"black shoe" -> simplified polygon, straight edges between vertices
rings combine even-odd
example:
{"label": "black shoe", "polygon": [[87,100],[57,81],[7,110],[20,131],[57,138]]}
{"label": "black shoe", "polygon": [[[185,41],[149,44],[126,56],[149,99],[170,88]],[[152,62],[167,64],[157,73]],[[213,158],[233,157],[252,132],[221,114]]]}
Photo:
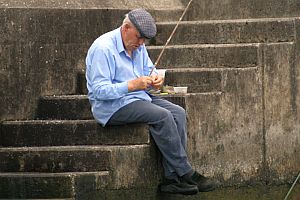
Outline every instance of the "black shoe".
{"label": "black shoe", "polygon": [[197,185],[192,185],[184,182],[180,182],[175,180],[166,179],[164,182],[159,185],[159,188],[160,192],[174,194],[192,195],[196,194],[198,193],[198,189]]}
{"label": "black shoe", "polygon": [[198,186],[198,191],[201,192],[206,192],[214,190],[218,185],[218,182],[203,176],[196,171],[189,177],[183,177],[182,179],[189,184],[193,184]]}

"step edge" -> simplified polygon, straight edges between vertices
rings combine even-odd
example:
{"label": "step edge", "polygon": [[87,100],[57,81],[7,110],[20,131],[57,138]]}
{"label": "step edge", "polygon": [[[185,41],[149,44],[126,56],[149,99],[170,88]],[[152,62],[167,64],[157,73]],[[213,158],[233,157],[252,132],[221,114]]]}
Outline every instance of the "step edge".
{"label": "step edge", "polygon": [[35,177],[39,178],[48,177],[68,177],[86,175],[94,175],[105,176],[110,175],[110,171],[106,170],[104,170],[102,171],[83,172],[59,172],[55,173],[51,172],[52,173],[42,172],[0,172],[0,178],[3,177],[17,177],[15,178],[22,177]]}
{"label": "step edge", "polygon": [[[197,20],[181,21],[180,24],[189,24],[193,25],[193,24],[197,25],[206,24],[212,24],[231,23],[244,23],[248,22],[248,23],[267,22],[291,22],[297,18],[298,17],[283,17],[281,18],[250,18],[234,19],[216,20]],[[169,22],[158,22],[155,24],[160,25],[175,25],[179,22],[175,21],[171,21]]]}
{"label": "step edge", "polygon": [[129,145],[125,144],[126,145],[87,145],[67,146],[43,146],[23,147],[1,147],[0,149],[0,153],[13,152],[33,152],[31,151],[38,152],[45,152],[49,151],[56,152],[71,152],[90,151],[90,152],[97,151],[105,151],[110,152],[117,149],[121,149],[132,148],[130,149],[137,148],[141,148],[148,147],[151,145],[149,144],[133,144]]}

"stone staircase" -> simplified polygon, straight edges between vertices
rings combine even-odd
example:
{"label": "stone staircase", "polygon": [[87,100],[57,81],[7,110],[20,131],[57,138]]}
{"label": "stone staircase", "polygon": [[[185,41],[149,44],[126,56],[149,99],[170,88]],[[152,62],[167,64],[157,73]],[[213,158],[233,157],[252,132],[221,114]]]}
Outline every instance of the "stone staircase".
{"label": "stone staircase", "polygon": [[74,198],[81,199],[81,196],[95,190],[99,190],[105,188],[132,187],[132,185],[144,185],[146,178],[153,182],[157,179],[157,171],[156,153],[151,145],[149,141],[148,126],[141,124],[136,124],[117,127],[117,126],[105,128],[100,127],[94,120],[47,120],[8,121],[3,123],[1,131],[1,147],[0,152],[1,158],[0,167],[1,171],[0,178],[0,198],[24,199],[45,198]]}
{"label": "stone staircase", "polygon": [[[189,86],[187,95],[163,95],[163,97],[185,108],[188,116],[188,153],[194,168],[206,175],[220,180],[223,186],[242,186],[250,184],[288,183],[300,169],[299,137],[300,125],[297,115],[300,104],[299,90],[300,76],[299,61],[295,57],[299,52],[300,19],[295,17],[300,13],[299,4],[295,0],[293,12],[289,15],[287,10],[280,15],[270,14],[267,6],[259,4],[263,9],[255,16],[250,14],[250,5],[241,2],[240,7],[249,9],[248,14],[235,11],[237,19],[227,11],[234,1],[227,1],[228,5],[222,8],[220,13],[210,11],[211,15],[199,12],[209,5],[217,7],[222,5],[208,1],[196,1],[185,21],[182,22],[162,57],[159,68],[167,69],[165,84],[176,86]],[[148,126],[144,124],[133,124],[122,126],[101,127],[92,118],[86,92],[84,68],[76,70],[76,93],[70,94],[43,95],[39,98],[34,119],[2,122],[0,136],[0,199],[91,199],[88,194],[97,194],[95,199],[122,199],[122,195],[113,197],[105,196],[103,191],[125,190],[135,188],[155,188],[161,176],[160,156],[149,134]],[[103,19],[113,20],[113,16],[120,16],[125,10],[108,10],[102,17],[97,17],[95,10],[74,11],[70,8],[68,15],[75,17],[78,27],[68,25],[64,20],[53,22],[66,24],[65,33],[69,28],[74,31],[79,28],[78,32],[67,39],[84,44],[77,52],[84,52],[88,46],[87,36],[81,37],[80,33],[92,26],[90,36],[95,36],[98,28],[106,27],[100,31],[111,29],[117,22],[108,25]],[[170,12],[159,10],[151,10],[158,19],[158,34],[148,45],[148,51],[154,62],[175,25],[182,7]],[[81,26],[80,16],[86,16],[89,25]],[[57,40],[44,33],[39,40]],[[66,11],[54,10],[47,15],[53,16]],[[130,198],[143,199],[142,195]],[[65,36],[61,34],[58,40],[63,40]],[[270,4],[279,1],[269,0]],[[291,138],[285,138],[286,133]],[[73,48],[69,46],[61,48]]]}

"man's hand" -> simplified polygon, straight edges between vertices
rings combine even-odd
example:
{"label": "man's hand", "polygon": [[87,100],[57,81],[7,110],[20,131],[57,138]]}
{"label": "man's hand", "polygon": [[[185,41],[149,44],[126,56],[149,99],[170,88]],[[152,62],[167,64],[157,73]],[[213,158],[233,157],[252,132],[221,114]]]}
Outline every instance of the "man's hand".
{"label": "man's hand", "polygon": [[153,79],[151,77],[147,76],[141,76],[143,77],[139,77],[139,78],[128,81],[128,91],[143,90],[147,88],[151,85],[153,84]]}
{"label": "man's hand", "polygon": [[159,75],[153,75],[151,76],[152,80],[152,86],[156,89],[160,89],[160,88],[164,81],[163,77]]}

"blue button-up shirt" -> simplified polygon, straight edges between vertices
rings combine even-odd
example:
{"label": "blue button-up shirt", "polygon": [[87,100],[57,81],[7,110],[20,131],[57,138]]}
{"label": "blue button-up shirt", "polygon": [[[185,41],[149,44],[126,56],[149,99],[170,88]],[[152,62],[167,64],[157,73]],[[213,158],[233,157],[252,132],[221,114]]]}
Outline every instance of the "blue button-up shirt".
{"label": "blue button-up shirt", "polygon": [[129,56],[124,47],[121,35],[121,27],[114,30],[103,35],[96,39],[89,49],[86,58],[86,74],[88,93],[88,97],[90,102],[93,115],[96,120],[97,121],[104,126],[108,121],[112,115],[122,107],[134,101],[139,100],[151,101],[151,99],[146,91],[142,90],[131,92],[128,91],[128,81],[141,76],[147,76],[153,66],[153,64],[148,55],[145,45],[141,45],[137,50],[133,51],[132,58]]}

